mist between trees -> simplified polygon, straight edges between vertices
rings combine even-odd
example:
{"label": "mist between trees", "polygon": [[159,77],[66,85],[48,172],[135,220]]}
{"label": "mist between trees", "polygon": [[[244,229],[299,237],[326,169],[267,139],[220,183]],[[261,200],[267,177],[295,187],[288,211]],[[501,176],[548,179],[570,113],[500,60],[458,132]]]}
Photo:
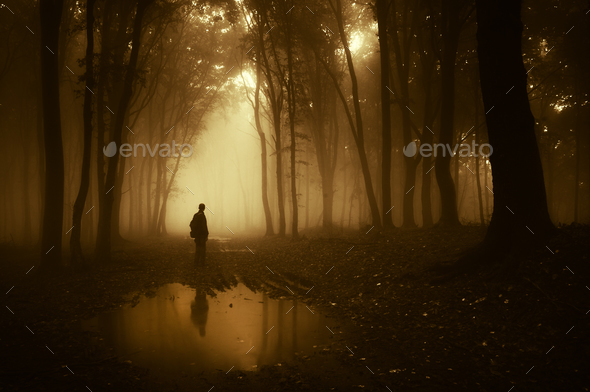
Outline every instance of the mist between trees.
{"label": "mist between trees", "polygon": [[[46,266],[61,263],[62,246],[70,247],[72,263],[92,254],[108,260],[112,242],[145,235],[188,234],[188,224],[199,202],[206,203],[211,234],[254,233],[298,236],[300,230],[319,226],[334,232],[374,227],[486,224],[498,213],[490,230],[501,230],[512,211],[543,232],[555,223],[588,222],[590,215],[589,168],[589,30],[583,2],[531,2],[493,5],[457,0],[429,1],[394,0],[363,4],[339,0],[319,2],[248,0],[232,1],[64,1],[14,2],[0,6],[0,104],[1,150],[0,234],[2,243],[37,244]],[[402,150],[412,142],[424,145],[490,144],[494,150],[493,156],[405,156]],[[171,145],[192,145],[193,155],[105,154],[107,145]],[[500,32],[492,27],[507,19]]]}

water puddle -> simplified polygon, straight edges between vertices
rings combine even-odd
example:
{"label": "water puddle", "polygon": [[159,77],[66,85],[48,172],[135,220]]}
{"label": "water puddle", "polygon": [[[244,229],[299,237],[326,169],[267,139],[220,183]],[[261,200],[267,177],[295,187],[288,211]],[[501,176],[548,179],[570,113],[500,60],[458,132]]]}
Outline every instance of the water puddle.
{"label": "water puddle", "polygon": [[254,292],[241,283],[229,291],[217,293],[216,297],[209,296],[203,290],[191,288],[178,283],[161,286],[153,298],[142,297],[137,305],[124,307],[113,312],[105,313],[82,323],[84,330],[99,331],[109,347],[113,347],[121,360],[131,360],[135,365],[166,372],[214,370],[218,369],[226,372],[231,369],[254,370],[263,365],[270,365],[292,360],[298,355],[309,355],[315,350],[314,346],[327,344],[332,334],[326,327],[326,318],[316,312],[312,314],[303,303],[284,299],[275,300],[260,292]]}

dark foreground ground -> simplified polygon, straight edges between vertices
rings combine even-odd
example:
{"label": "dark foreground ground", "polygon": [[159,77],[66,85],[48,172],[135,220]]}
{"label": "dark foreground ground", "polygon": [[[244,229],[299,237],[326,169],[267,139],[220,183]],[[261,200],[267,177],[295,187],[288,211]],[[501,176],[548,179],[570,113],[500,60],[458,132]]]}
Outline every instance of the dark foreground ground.
{"label": "dark foreground ground", "polygon": [[[6,248],[2,251],[0,282],[5,307],[0,310],[0,391],[211,391],[296,391],[300,390],[433,391],[588,391],[590,387],[590,228],[568,227],[546,247],[524,259],[510,261],[514,268],[487,270],[434,285],[435,272],[430,268],[438,262],[452,260],[482,239],[484,228],[464,227],[449,232],[441,229],[359,233],[334,237],[313,233],[295,243],[287,239],[234,237],[229,243],[209,242],[208,266],[196,268],[193,263],[193,243],[187,238],[152,238],[124,244],[115,250],[112,264],[94,265],[90,271],[67,271],[49,277],[39,274],[35,253]],[[288,285],[302,302],[332,318],[334,338],[317,354],[278,366],[266,366],[254,372],[205,372],[172,376],[158,375],[113,355],[97,334],[81,330],[79,321],[124,305],[135,294],[151,294],[164,283],[178,283],[221,290],[234,282],[237,275],[250,287],[277,296],[294,296],[284,286]],[[247,247],[253,252],[222,252]]]}

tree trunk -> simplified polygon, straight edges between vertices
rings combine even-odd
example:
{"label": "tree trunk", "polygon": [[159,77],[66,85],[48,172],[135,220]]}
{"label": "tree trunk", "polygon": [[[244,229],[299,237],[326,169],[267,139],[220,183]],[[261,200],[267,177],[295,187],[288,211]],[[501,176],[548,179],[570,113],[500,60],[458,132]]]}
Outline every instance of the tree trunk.
{"label": "tree trunk", "polygon": [[103,208],[105,197],[105,185],[104,181],[105,177],[104,168],[105,170],[104,142],[106,130],[105,117],[105,97],[108,81],[107,75],[108,73],[110,53],[109,44],[110,46],[111,12],[113,2],[107,1],[104,5],[102,27],[101,33],[102,37],[100,45],[101,49],[99,64],[99,74],[96,95],[97,125],[96,167],[98,183],[98,196],[99,210]]}
{"label": "tree trunk", "polygon": [[381,92],[382,143],[382,176],[381,180],[382,192],[382,211],[383,227],[393,227],[393,222],[390,214],[388,213],[392,206],[391,197],[391,157],[392,147],[390,101],[389,80],[390,58],[387,29],[388,9],[388,1],[384,0],[376,0],[376,10],[377,16],[380,54],[381,84],[380,88]]}
{"label": "tree trunk", "polygon": [[[442,95],[441,119],[439,143],[450,146],[453,150],[452,144],[454,140],[453,130],[454,124],[455,94],[455,61],[460,31],[459,26],[456,2],[451,0],[443,0],[442,14],[443,18],[443,33],[444,49],[441,63]],[[441,197],[442,212],[440,222],[444,225],[460,225],[457,208],[456,193],[452,177],[450,173],[450,162],[451,156],[446,154],[439,154],[435,160],[436,164],[435,171]]]}
{"label": "tree trunk", "polygon": [[[429,227],[433,225],[431,191],[431,175],[433,168],[433,164],[432,157],[426,153],[422,160],[422,187],[421,191],[422,213],[422,227]],[[425,114],[425,125],[422,132],[423,138],[422,142],[431,145],[433,144],[434,136],[431,131],[432,127],[432,122],[427,119]],[[430,94],[427,93],[427,98],[426,102],[428,102]],[[427,107],[428,103],[425,103],[425,108]]]}
{"label": "tree trunk", "polygon": [[[403,202],[403,227],[408,228],[412,228],[416,226],[414,215],[414,198],[415,192],[414,192],[416,181],[416,168],[419,162],[420,155],[415,156],[408,156],[404,155],[405,171],[405,176]],[[404,144],[405,146],[409,145],[412,141],[411,135],[409,114],[406,111],[402,111],[402,123]]]}
{"label": "tree trunk", "polygon": [[[341,230],[343,231],[344,226],[343,226],[345,215],[345,210],[347,199],[347,192],[348,178],[346,174],[346,169],[347,167],[346,160],[342,169],[343,171],[343,183],[344,181],[342,196],[342,206],[341,211],[340,222]],[[345,154],[344,157],[346,157]]]}
{"label": "tree trunk", "polygon": [[84,261],[80,242],[81,232],[81,223],[89,187],[90,179],[91,148],[92,142],[92,98],[94,86],[94,69],[93,65],[94,55],[94,33],[93,29],[94,21],[94,5],[96,0],[87,0],[87,16],[86,35],[87,43],[85,59],[86,69],[85,75],[86,83],[84,98],[83,117],[84,127],[83,158],[81,172],[81,179],[80,186],[73,210],[72,229],[70,240],[71,266]]}
{"label": "tree trunk", "polygon": [[166,191],[166,179],[167,173],[162,166],[166,166],[163,160],[162,163],[158,163],[158,174],[156,188],[156,198],[154,206],[154,221],[153,234],[160,236],[161,230],[161,226],[162,222],[160,213],[162,204],[160,202],[161,199],[164,200]]}
{"label": "tree trunk", "polygon": [[[485,220],[483,212],[483,207],[482,192],[480,174],[480,156],[479,152],[473,152],[475,155],[475,162],[476,169],[475,173],[476,177],[477,192],[479,212],[479,216],[481,225],[485,225]],[[480,121],[479,118],[479,89],[476,85],[475,94],[475,119],[474,123],[478,125]],[[475,137],[478,145],[480,145],[482,140],[481,135],[481,128],[474,131],[476,132]],[[484,160],[485,163],[485,157]]]}
{"label": "tree trunk", "polygon": [[309,227],[309,223],[310,201],[310,172],[309,168],[310,168],[309,148],[306,152],[306,161],[307,161],[305,178],[306,180],[306,193],[305,216],[305,228],[308,229]]}
{"label": "tree trunk", "polygon": [[[120,214],[123,191],[124,177],[127,170],[125,163],[128,160],[122,156],[120,158],[117,176],[116,175],[115,187],[112,192],[116,192],[114,194],[113,209],[111,227],[111,237],[112,241],[116,242],[120,242],[124,241],[124,240],[120,233]],[[128,187],[131,188],[131,181],[128,181]],[[126,140],[122,140],[122,144],[126,142]]]}
{"label": "tree trunk", "polygon": [[[82,242],[88,243],[92,243],[93,239],[95,238],[94,233],[94,215],[91,213],[95,211],[93,208],[89,214],[88,211],[92,207],[94,207],[94,201],[95,203],[94,196],[95,195],[94,188],[94,181],[92,181],[92,177],[90,175],[88,194],[87,198],[90,203],[86,204],[91,206],[83,215],[87,221],[86,225],[83,226],[85,231],[84,236],[84,241]],[[92,172],[92,168],[89,168],[90,172]]]}
{"label": "tree trunk", "polygon": [[508,251],[513,244],[521,245],[524,241],[532,239],[543,240],[554,233],[555,229],[549,218],[543,172],[534,129],[535,121],[530,109],[527,92],[527,77],[523,62],[521,47],[521,39],[523,27],[521,20],[521,1],[507,0],[476,0],[478,29],[477,34],[480,80],[490,144],[494,150],[490,158],[493,174],[494,210],[484,243],[499,251]]}
{"label": "tree trunk", "polygon": [[[423,124],[421,144],[426,144],[433,145],[434,138],[433,127],[441,100],[433,101],[433,95],[432,80],[436,70],[436,54],[431,50],[426,51],[433,39],[436,33],[434,18],[429,18],[430,24],[428,31],[429,34],[422,34],[417,39],[419,53],[422,72],[422,88],[424,95],[424,107]],[[433,225],[432,202],[431,192],[432,188],[432,181],[433,159],[431,155],[426,154],[422,159],[422,184],[421,191],[422,213],[422,227],[429,227]],[[433,10],[432,7],[433,3],[429,3],[425,9],[423,15],[432,15]]]}
{"label": "tree trunk", "polygon": [[129,184],[129,189],[128,191],[129,195],[129,199],[127,211],[127,224],[128,222],[127,231],[127,236],[131,236],[135,223],[135,208],[136,202],[134,193],[133,178],[134,177],[130,177],[128,182]]}
{"label": "tree trunk", "polygon": [[[259,46],[259,52],[262,58],[262,61],[266,71],[266,79],[268,86],[267,91],[269,95],[269,99],[272,113],[272,120],[275,136],[276,166],[276,179],[279,220],[279,229],[278,236],[285,236],[286,227],[284,201],[282,160],[281,125],[281,116],[283,101],[283,90],[279,87],[275,92],[273,77],[273,71],[269,63],[269,59],[266,53],[264,39],[265,33],[262,19],[260,15],[257,20]],[[262,14],[265,13],[265,10],[256,10]],[[271,45],[274,45],[272,41],[271,39]]]}
{"label": "tree trunk", "polygon": [[282,154],[280,122],[280,114],[277,110],[273,110],[274,114],[273,120],[275,131],[275,141],[276,161],[277,195],[279,215],[279,236],[284,236],[286,233],[286,221],[285,217],[284,194],[282,160]]}
{"label": "tree trunk", "polygon": [[260,138],[261,148],[261,164],[262,186],[262,202],[265,215],[266,231],[265,236],[269,236],[274,235],[274,232],[272,218],[268,197],[268,180],[267,157],[266,137],[260,121],[260,96],[261,74],[261,67],[259,62],[257,62],[256,88],[255,93],[255,102],[254,113],[256,128],[258,134]]}
{"label": "tree trunk", "polygon": [[346,34],[344,30],[344,26],[341,3],[341,0],[336,0],[336,8],[330,3],[334,12],[338,25],[339,35],[344,46],[352,87],[353,104],[355,112],[356,126],[352,121],[352,117],[349,111],[346,100],[343,95],[338,83],[333,74],[324,62],[323,65],[332,78],[338,91],[341,100],[345,108],[358,151],[360,161],[365,184],[365,189],[371,212],[373,226],[381,227],[381,219],[372,183],[370,170],[364,144],[364,134],[357,79],[355,70],[350,51]]}
{"label": "tree trunk", "polygon": [[487,158],[485,159],[484,160],[484,179],[485,195],[485,204],[486,208],[485,212],[486,220],[489,218],[490,212],[490,205],[489,201],[490,195],[489,197],[490,190],[488,190],[488,158]]}
{"label": "tree trunk", "polygon": [[143,158],[140,170],[140,174],[139,183],[137,191],[137,233],[135,233],[139,235],[143,234],[143,218],[144,214],[143,207],[143,200],[144,194],[142,191],[144,187],[145,168],[145,164],[146,160]]}
{"label": "tree trunk", "polygon": [[478,199],[479,213],[480,222],[483,226],[485,224],[485,220],[483,211],[483,207],[482,192],[480,176],[480,159],[479,154],[478,154],[475,159],[476,163],[476,169],[475,176],[476,174],[477,195]]}
{"label": "tree trunk", "polygon": [[32,241],[32,228],[31,215],[30,192],[30,163],[29,158],[25,156],[23,163],[23,193],[22,197],[24,212],[24,218],[23,233],[24,231],[23,241],[26,246],[30,245]]}
{"label": "tree trunk", "polygon": [[41,268],[45,270],[54,270],[60,267],[62,252],[63,208],[64,200],[64,164],[61,125],[58,62],[58,49],[59,34],[63,4],[63,0],[40,0],[41,54],[41,74],[44,136],[45,144],[45,165],[46,169],[45,182],[45,196],[42,239],[41,244]]}
{"label": "tree trunk", "polygon": [[299,236],[298,229],[298,202],[296,180],[297,176],[296,163],[296,146],[295,127],[296,103],[294,77],[294,67],[293,50],[292,33],[291,29],[292,25],[291,20],[293,13],[289,13],[288,17],[289,21],[286,29],[287,51],[288,73],[289,77],[286,85],[287,91],[287,97],[289,116],[290,138],[290,160],[291,188],[292,210],[292,238],[297,240]]}
{"label": "tree trunk", "polygon": [[[431,157],[423,157],[422,184],[421,194],[422,210],[422,228],[431,227],[433,224],[432,208],[431,193],[431,183],[432,185],[431,177],[432,161]],[[422,135],[426,135],[425,131]]]}
{"label": "tree trunk", "polygon": [[[129,61],[125,75],[123,91],[118,106],[115,119],[113,141],[120,147],[123,127],[128,105],[132,95],[136,68],[139,53],[141,33],[142,21],[145,11],[151,0],[139,0],[135,17],[132,38],[132,47]],[[99,259],[106,261],[110,260],[111,240],[111,227],[114,197],[114,193],[109,192],[115,185],[119,159],[119,155],[116,154],[108,160],[108,168],[105,185],[107,192],[104,205],[100,212],[99,227],[96,248],[96,252]]]}
{"label": "tree trunk", "polygon": [[[339,133],[336,108],[337,104],[335,95],[325,80],[325,75],[322,71],[322,61],[315,52],[314,59],[306,59],[309,65],[308,69],[311,101],[312,105],[310,118],[312,139],[319,173],[321,179],[323,218],[322,225],[324,229],[331,230],[333,223],[334,175],[337,160]],[[328,118],[328,130],[326,133],[326,118]],[[307,203],[307,208],[311,210],[311,204]]]}
{"label": "tree trunk", "polygon": [[44,214],[45,177],[45,156],[44,135],[42,101],[42,93],[38,92],[37,94],[36,123],[37,145],[38,149],[38,159],[37,163],[38,167],[38,184],[39,188],[38,197],[39,220],[38,233],[38,242],[41,243],[43,226],[42,222]]}

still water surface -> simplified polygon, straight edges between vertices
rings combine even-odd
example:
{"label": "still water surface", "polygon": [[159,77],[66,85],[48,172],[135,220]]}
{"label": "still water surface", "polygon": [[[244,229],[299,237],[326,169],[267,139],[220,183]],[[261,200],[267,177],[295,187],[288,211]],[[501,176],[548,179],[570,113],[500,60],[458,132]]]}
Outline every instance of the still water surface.
{"label": "still water surface", "polygon": [[213,370],[218,369],[225,372],[230,369],[255,370],[263,365],[271,365],[294,359],[295,354],[308,355],[314,351],[314,346],[328,343],[332,335],[326,327],[325,317],[306,308],[305,304],[295,300],[271,299],[262,292],[253,292],[241,283],[226,292],[219,292],[216,297],[211,297],[203,291],[176,283],[160,287],[154,298],[142,297],[137,305],[124,307],[113,312],[105,313],[83,322],[83,329],[98,331],[109,346],[114,348],[122,360],[130,360],[137,365],[164,372]]}

